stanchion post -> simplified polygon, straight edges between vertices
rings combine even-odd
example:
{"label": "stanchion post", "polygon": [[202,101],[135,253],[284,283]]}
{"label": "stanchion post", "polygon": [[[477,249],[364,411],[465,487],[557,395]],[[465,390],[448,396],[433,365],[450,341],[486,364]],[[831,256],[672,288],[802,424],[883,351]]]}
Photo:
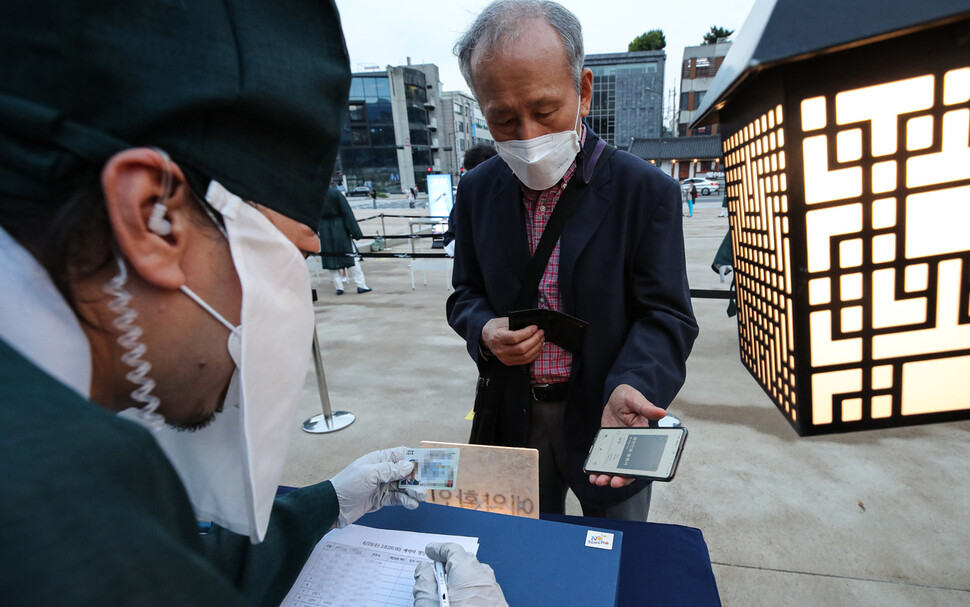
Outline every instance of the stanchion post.
{"label": "stanchion post", "polygon": [[382,234],[384,238],[385,246],[385,248],[389,246],[388,243],[385,222],[384,217],[384,213],[380,213],[380,217],[382,225]]}
{"label": "stanchion post", "polygon": [[307,433],[328,433],[338,431],[352,424],[355,420],[354,414],[346,411],[331,412],[328,392],[316,326],[314,325],[312,348],[312,353],[323,413],[310,418],[303,423],[302,428]]}

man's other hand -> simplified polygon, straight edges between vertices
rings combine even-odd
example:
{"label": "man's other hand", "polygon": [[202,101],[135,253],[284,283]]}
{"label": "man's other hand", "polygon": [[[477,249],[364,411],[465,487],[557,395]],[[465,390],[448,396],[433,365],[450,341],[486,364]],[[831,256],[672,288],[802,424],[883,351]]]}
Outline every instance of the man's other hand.
{"label": "man's other hand", "polygon": [[483,346],[507,366],[529,364],[537,358],[544,344],[544,332],[533,325],[514,331],[509,330],[509,317],[500,317],[490,320],[483,328],[481,338]]}
{"label": "man's other hand", "polygon": [[[637,390],[626,384],[621,384],[614,389],[604,409],[601,419],[601,427],[647,427],[650,421],[655,421],[661,419],[666,415],[666,411],[654,405]],[[600,474],[590,474],[590,483],[600,486],[610,486],[617,489],[633,482],[633,478]]]}

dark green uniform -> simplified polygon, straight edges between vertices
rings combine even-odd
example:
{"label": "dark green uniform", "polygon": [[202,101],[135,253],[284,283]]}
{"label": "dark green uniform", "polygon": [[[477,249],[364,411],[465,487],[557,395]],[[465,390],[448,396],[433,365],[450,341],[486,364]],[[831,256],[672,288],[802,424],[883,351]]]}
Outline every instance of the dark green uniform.
{"label": "dark green uniform", "polygon": [[193,511],[175,470],[148,431],[80,397],[0,340],[0,593],[3,606],[142,605],[174,606],[279,605],[314,546],[335,521],[339,511],[336,496],[329,481],[298,490],[276,500],[265,542],[253,546],[248,538],[214,526],[207,536],[199,536]]}

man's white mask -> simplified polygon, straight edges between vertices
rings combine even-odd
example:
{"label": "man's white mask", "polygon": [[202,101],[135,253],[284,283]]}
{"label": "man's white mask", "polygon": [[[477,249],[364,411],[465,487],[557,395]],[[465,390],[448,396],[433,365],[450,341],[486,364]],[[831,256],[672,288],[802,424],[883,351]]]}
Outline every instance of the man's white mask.
{"label": "man's white mask", "polygon": [[231,330],[228,348],[237,368],[232,377],[221,413],[206,428],[191,433],[166,427],[155,436],[180,475],[199,518],[209,520],[232,531],[249,536],[254,543],[263,541],[294,425],[296,405],[308,372],[314,320],[308,272],[301,253],[263,214],[213,180],[205,198],[223,217],[233,261],[242,287],[241,325],[235,328],[188,289],[184,290]]}
{"label": "man's white mask", "polygon": [[580,150],[580,139],[577,131],[581,106],[581,96],[572,130],[549,134],[526,140],[515,140],[496,142],[497,152],[508,165],[521,182],[530,189],[540,191],[550,188],[562,178]]}

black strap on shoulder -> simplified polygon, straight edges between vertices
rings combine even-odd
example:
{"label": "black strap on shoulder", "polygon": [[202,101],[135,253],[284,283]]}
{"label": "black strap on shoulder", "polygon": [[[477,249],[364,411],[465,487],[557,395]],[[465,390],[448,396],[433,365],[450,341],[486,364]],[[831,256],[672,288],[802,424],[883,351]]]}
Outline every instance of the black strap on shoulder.
{"label": "black strap on shoulder", "polygon": [[583,179],[578,169],[567,185],[555,207],[545,228],[527,270],[526,277],[513,310],[530,308],[538,293],[538,286],[556,244],[569,217],[576,209],[594,175],[598,172],[616,150],[614,146],[608,145],[601,139],[591,159],[595,164],[589,179]]}

